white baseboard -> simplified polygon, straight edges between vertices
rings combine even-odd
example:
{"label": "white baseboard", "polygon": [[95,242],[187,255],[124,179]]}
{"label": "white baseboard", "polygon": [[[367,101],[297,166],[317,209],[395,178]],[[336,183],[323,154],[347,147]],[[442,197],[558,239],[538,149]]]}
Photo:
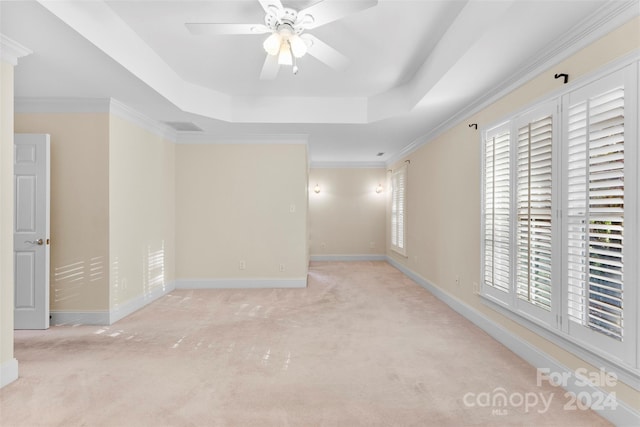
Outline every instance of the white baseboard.
{"label": "white baseboard", "polygon": [[109,311],[106,310],[102,311],[50,311],[51,319],[51,325],[61,326],[64,325],[110,325],[109,320],[110,318]]}
{"label": "white baseboard", "polygon": [[175,282],[172,281],[163,286],[158,287],[148,292],[122,304],[116,305],[116,307],[108,311],[51,311],[51,325],[85,325],[108,326],[120,320],[170,292],[175,289]]}
{"label": "white baseboard", "polygon": [[307,284],[307,277],[294,279],[289,278],[287,279],[182,279],[176,281],[175,289],[247,289],[251,288],[260,289],[283,288],[306,288]]}
{"label": "white baseboard", "polygon": [[137,297],[122,304],[115,305],[117,306],[109,311],[109,325],[114,323],[142,308],[172,291],[177,287],[175,281],[172,281],[161,286],[159,286]]}
{"label": "white baseboard", "polygon": [[[577,394],[584,392],[592,396],[608,396],[607,392],[577,377],[575,373],[552,357],[538,349],[473,308],[443,291],[427,280],[390,257],[386,257],[389,263],[423,287],[458,313],[469,320],[530,364],[539,369],[547,369],[551,372],[565,375],[567,379],[566,384],[562,385],[566,391]],[[630,406],[618,400],[616,409],[602,408],[604,409],[593,408],[597,413],[611,422],[618,426],[637,426],[640,419],[640,413]]]}
{"label": "white baseboard", "polygon": [[119,305],[108,311],[79,312],[75,311],[51,311],[51,325],[93,325],[106,326],[114,323],[131,314],[170,292],[176,289],[223,289],[264,288],[304,288],[308,285],[305,277],[297,279],[187,279],[172,281],[167,284]]}
{"label": "white baseboard", "polygon": [[18,379],[19,374],[18,363],[17,359],[13,358],[5,362],[0,365],[0,389],[7,385]]}
{"label": "white baseboard", "polygon": [[311,261],[343,261],[347,262],[354,261],[387,261],[387,256],[383,254],[358,254],[356,255],[311,255],[310,258]]}

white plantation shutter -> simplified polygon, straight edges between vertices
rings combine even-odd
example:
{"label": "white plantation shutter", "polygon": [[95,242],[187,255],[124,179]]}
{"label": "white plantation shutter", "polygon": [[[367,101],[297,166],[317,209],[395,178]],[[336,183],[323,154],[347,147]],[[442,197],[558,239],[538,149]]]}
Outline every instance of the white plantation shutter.
{"label": "white plantation shutter", "polygon": [[407,166],[405,165],[392,173],[391,178],[391,188],[392,192],[391,209],[391,248],[400,253],[406,255],[405,239],[406,223],[406,193],[407,171]]}
{"label": "white plantation shutter", "polygon": [[484,285],[491,287],[502,292],[509,292],[510,286],[510,247],[511,243],[510,222],[510,134],[509,129],[504,127],[487,132],[484,151],[484,171],[485,175],[484,188],[484,213],[483,224],[484,230],[483,253],[483,273]]}
{"label": "white plantation shutter", "polygon": [[640,267],[640,148],[638,144],[638,92],[640,63],[630,65],[566,92],[563,96],[537,105],[486,132],[483,139],[482,224],[482,295],[513,313],[513,319],[551,332],[552,341],[565,349],[596,355],[597,362],[609,366],[639,369],[638,345],[640,321],[638,312]]}
{"label": "white plantation shutter", "polygon": [[624,87],[621,85],[569,106],[568,132],[567,233],[567,250],[568,316],[571,321],[619,341],[624,339],[624,265],[623,261],[625,220],[625,94]]}
{"label": "white plantation shutter", "polygon": [[547,311],[551,311],[552,277],[552,178],[553,116],[548,115],[519,127],[517,136],[516,207],[517,216],[516,231],[516,289],[518,298],[528,302]]}

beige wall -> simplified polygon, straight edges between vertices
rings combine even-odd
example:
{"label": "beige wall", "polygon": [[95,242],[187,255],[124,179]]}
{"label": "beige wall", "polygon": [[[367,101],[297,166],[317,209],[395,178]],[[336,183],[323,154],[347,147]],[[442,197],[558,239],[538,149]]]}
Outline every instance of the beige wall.
{"label": "beige wall", "polygon": [[175,209],[174,166],[174,143],[117,116],[111,115],[109,123],[109,226],[110,273],[110,305],[112,309],[141,296],[147,296],[167,289],[174,279],[174,213]]}
{"label": "beige wall", "polygon": [[13,89],[14,75],[13,65],[0,60],[0,367],[13,360],[13,299],[14,288],[13,279],[13,129]]}
{"label": "beige wall", "polygon": [[[251,145],[193,144],[176,146],[176,276],[180,279],[246,279],[250,278],[269,279],[307,279],[307,154],[305,145],[271,144]],[[239,270],[240,260],[246,261],[246,270]],[[279,264],[285,264],[285,271],[280,273]],[[295,212],[289,212],[293,205]]]}
{"label": "beige wall", "polygon": [[[386,168],[311,168],[309,174],[309,217],[310,251],[311,255],[351,255],[386,254],[385,238],[386,201],[388,194],[386,186]],[[379,194],[374,190],[381,183],[384,191]],[[313,190],[317,183],[321,190],[317,195]]]}
{"label": "beige wall", "polygon": [[49,133],[51,138],[51,310],[55,312],[106,312],[140,296],[146,296],[174,280],[174,144],[124,119],[108,113],[51,113],[47,114],[15,114],[16,132]]}
{"label": "beige wall", "polygon": [[[236,278],[278,279],[306,279],[307,265],[307,168],[306,145],[208,145],[178,146],[117,116],[106,114],[108,113],[16,114],[16,132],[47,133],[51,134],[51,213],[51,311],[56,312],[95,312],[113,310],[128,302],[163,289],[176,278],[175,254],[182,254],[179,278],[217,279]],[[246,269],[241,271],[237,267],[240,260],[245,260]],[[181,230],[179,242],[175,241],[175,229]],[[176,166],[179,198],[176,202]],[[279,271],[280,264],[284,264],[285,272]],[[296,212],[288,212],[293,204]],[[181,215],[176,217],[176,205]]]}
{"label": "beige wall", "polygon": [[51,311],[68,312],[82,312],[105,311],[109,308],[109,113],[58,114],[15,114],[15,133],[47,133],[51,135],[51,293]]}
{"label": "beige wall", "polygon": [[[480,202],[481,156],[480,133],[468,127],[467,123],[479,123],[480,128],[502,118],[507,114],[524,107],[558,87],[558,81],[552,78],[554,71],[548,71],[428,143],[407,157],[411,161],[408,171],[408,191],[407,258],[387,250],[388,255],[444,291],[481,312],[504,327],[573,370],[589,365],[585,362],[499,314],[483,304],[473,290],[473,282],[480,283]],[[573,80],[639,47],[639,19],[636,19],[553,68],[569,74]],[[620,381],[615,389],[618,398],[640,410],[640,394]],[[455,284],[456,275],[460,277],[460,285]],[[399,167],[405,159],[401,159],[394,167]]]}

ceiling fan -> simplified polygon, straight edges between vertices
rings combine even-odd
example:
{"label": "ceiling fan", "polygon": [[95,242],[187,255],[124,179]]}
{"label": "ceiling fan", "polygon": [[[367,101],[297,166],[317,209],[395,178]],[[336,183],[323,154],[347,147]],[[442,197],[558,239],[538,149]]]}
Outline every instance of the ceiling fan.
{"label": "ceiling fan", "polygon": [[294,74],[298,72],[296,60],[308,54],[335,69],[344,70],[348,64],[348,59],[341,53],[306,31],[343,18],[350,14],[358,12],[376,5],[378,0],[340,0],[336,1],[320,0],[311,6],[298,10],[283,6],[281,0],[258,0],[266,14],[264,24],[218,23],[185,23],[187,28],[193,35],[223,35],[270,34],[262,44],[267,54],[260,76],[260,80],[270,80],[276,78],[281,65],[290,65]]}

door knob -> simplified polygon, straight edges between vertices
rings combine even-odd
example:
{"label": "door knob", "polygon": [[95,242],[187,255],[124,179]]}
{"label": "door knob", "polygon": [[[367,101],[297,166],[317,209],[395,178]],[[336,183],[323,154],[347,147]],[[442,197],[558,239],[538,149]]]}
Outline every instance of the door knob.
{"label": "door knob", "polygon": [[44,241],[41,237],[40,239],[32,241],[25,241],[25,243],[41,245],[45,244],[44,243]]}

